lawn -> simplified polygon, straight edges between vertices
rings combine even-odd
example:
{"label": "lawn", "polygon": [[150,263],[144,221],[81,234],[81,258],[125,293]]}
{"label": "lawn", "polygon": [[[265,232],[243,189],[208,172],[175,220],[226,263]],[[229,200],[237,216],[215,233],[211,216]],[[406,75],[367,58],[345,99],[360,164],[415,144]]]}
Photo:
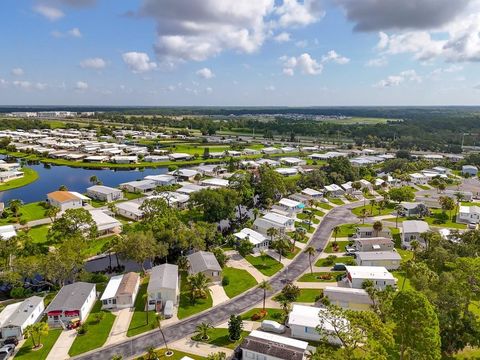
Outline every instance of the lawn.
{"label": "lawn", "polygon": [[[20,214],[19,220],[29,221],[41,219],[45,218],[45,213],[46,209],[41,205],[41,201],[32,203],[25,204],[21,206],[19,214]],[[0,219],[0,224],[5,224],[16,223],[17,221],[16,219],[10,211],[8,212],[9,217]],[[6,207],[8,211],[8,204],[7,202]]]}
{"label": "lawn", "polygon": [[347,241],[337,241],[338,247],[339,245],[339,250],[336,252],[334,252],[333,247],[333,245],[334,241],[333,240],[329,242],[328,242],[326,247],[324,250],[325,253],[343,253],[346,251],[345,249],[347,245],[351,242]]}
{"label": "lawn", "polygon": [[405,262],[409,260],[413,259],[413,251],[409,250],[406,250],[399,248],[395,250],[397,251],[397,253],[401,256],[402,260],[402,262]]}
{"label": "lawn", "polygon": [[209,339],[205,341],[201,340],[199,336],[192,336],[192,340],[203,342],[216,346],[228,348],[233,350],[244,340],[242,339],[250,333],[246,331],[243,331],[239,340],[232,342],[229,338],[229,334],[228,329],[224,328],[214,328],[209,330]]}
{"label": "lawn", "polygon": [[316,216],[320,216],[321,217],[325,215],[325,213],[317,209],[313,208],[305,208],[304,210],[313,212]]}
{"label": "lawn", "polygon": [[23,360],[45,360],[60,335],[62,330],[58,329],[50,330],[47,336],[42,338],[40,343],[44,344],[42,348],[36,351],[32,351],[32,343],[29,339],[24,343],[16,355],[14,359]]}
{"label": "lawn", "polygon": [[229,284],[224,286],[224,290],[229,298],[232,298],[244,292],[257,285],[257,283],[254,277],[248,273],[248,271],[241,269],[237,269],[229,267],[225,267],[223,270],[223,277],[229,279]]}
{"label": "lawn", "polygon": [[124,195],[124,199],[121,200],[123,201],[128,200],[132,200],[140,198],[145,196],[145,194],[139,193],[124,192],[123,195]]}
{"label": "lawn", "polygon": [[[187,353],[185,353],[175,349],[171,350],[175,353],[172,355],[167,357],[165,354],[166,350],[167,349],[164,348],[156,350],[157,358],[159,360],[181,360],[186,357],[191,358],[195,360],[201,360],[206,358],[202,357],[195,355]],[[136,359],[137,360],[143,360],[146,358],[142,356]]]}
{"label": "lawn", "polygon": [[338,198],[334,198],[330,197],[328,198],[329,202],[330,202],[336,205],[343,205],[345,204],[345,202]]}
{"label": "lawn", "polygon": [[367,224],[363,225],[364,224],[344,224],[339,226],[339,230],[337,234],[337,238],[348,237],[352,236],[356,233],[356,229],[363,226],[366,227],[371,226]]}
{"label": "lawn", "polygon": [[149,331],[155,328],[155,311],[148,311],[148,324],[147,321],[147,315],[145,309],[145,299],[143,298],[146,293],[148,284],[148,278],[145,278],[140,286],[135,302],[135,310],[133,315],[127,332],[127,336],[130,337]]}
{"label": "lawn", "polygon": [[[116,317],[110,312],[101,310],[102,301],[97,301],[94,306],[86,321],[88,325],[88,330],[86,334],[81,335],[77,335],[69,351],[69,356],[75,356],[80,354],[103,346],[108,337]],[[94,317],[99,313],[103,313],[104,318],[98,322]]]}
{"label": "lawn", "polygon": [[47,234],[49,229],[49,225],[44,225],[40,226],[34,227],[28,231],[28,235],[32,238],[33,243],[36,243],[41,244],[47,242]]}
{"label": "lawn", "polygon": [[191,316],[199,312],[203,311],[212,307],[213,301],[210,292],[207,292],[207,297],[204,299],[197,299],[195,303],[193,304],[190,299],[188,295],[188,291],[186,287],[186,277],[182,275],[181,283],[180,302],[178,310],[178,318],[181,319]]}
{"label": "lawn", "polygon": [[284,312],[280,309],[267,308],[264,310],[268,313],[267,314],[264,318],[258,320],[254,320],[252,319],[253,315],[260,313],[262,310],[262,308],[255,308],[241,315],[242,316],[242,320],[255,321],[271,320],[278,321],[282,319]]}
{"label": "lawn", "polygon": [[333,206],[325,203],[320,202],[318,205],[318,207],[323,208],[321,209],[329,210],[333,209]]}
{"label": "lawn", "polygon": [[283,265],[275,259],[267,255],[264,259],[260,256],[255,257],[251,255],[247,255],[246,260],[250,262],[253,266],[263,274],[267,276],[272,276],[282,269]]}
{"label": "lawn", "polygon": [[334,282],[338,281],[337,278],[339,276],[345,274],[345,272],[339,271],[335,271],[333,272],[314,272],[313,274],[309,273],[304,274],[303,276],[299,278],[298,282]]}
{"label": "lawn", "polygon": [[382,216],[390,214],[394,211],[395,207],[395,204],[391,203],[389,205],[382,209],[377,205],[372,206],[370,205],[361,206],[354,208],[351,210],[353,214],[359,217],[361,216],[363,208],[364,210],[365,208],[367,216]]}
{"label": "lawn", "polygon": [[295,247],[294,251],[290,251],[286,256],[285,254],[285,258],[290,259],[290,260],[294,258],[300,251],[300,248],[296,247]]}
{"label": "lawn", "polygon": [[0,192],[17,188],[25,186],[37,180],[38,180],[39,176],[37,172],[36,171],[32,169],[27,167],[28,168],[23,168],[22,171],[24,172],[24,176],[22,178],[16,179],[9,181],[0,184]]}
{"label": "lawn", "polygon": [[117,236],[115,235],[111,236],[108,236],[100,238],[95,239],[88,242],[88,247],[86,250],[86,256],[89,257],[94,256],[100,254],[102,249],[104,245]]}
{"label": "lawn", "polygon": [[[309,218],[307,214],[303,213],[299,213],[298,215],[297,213],[297,218],[301,220],[308,220]],[[315,217],[314,216],[311,220],[313,224],[319,224],[320,222],[320,220]],[[306,224],[305,224],[305,225],[309,226]]]}
{"label": "lawn", "polygon": [[342,256],[340,257],[336,256],[332,264],[329,260],[330,259],[323,258],[318,260],[315,264],[315,266],[320,267],[328,267],[332,266],[336,263],[342,263],[348,265],[354,265],[356,264],[354,258],[351,256]]}
{"label": "lawn", "polygon": [[[412,287],[409,279],[405,277],[405,273],[400,271],[395,271],[391,273],[393,274],[393,275],[397,280],[397,288],[400,290],[407,290],[412,289]],[[404,282],[405,279],[405,284]]]}
{"label": "lawn", "polygon": [[305,224],[301,222],[295,221],[295,228],[299,228],[303,227],[308,233],[314,233],[315,229],[314,227],[310,225],[310,228],[308,224]]}
{"label": "lawn", "polygon": [[300,289],[300,294],[297,299],[296,302],[305,303],[313,303],[315,302],[322,296],[323,292],[321,289]]}
{"label": "lawn", "polygon": [[[453,216],[453,219],[449,217],[447,221],[443,220],[442,215],[442,210],[440,209],[432,209],[431,212],[431,217],[426,217],[425,220],[428,224],[435,226],[438,226],[459,229],[465,229],[467,226],[464,224],[460,224],[455,222],[456,216]],[[448,216],[448,211],[447,214]]]}
{"label": "lawn", "polygon": [[419,184],[416,186],[423,190],[429,190],[432,188],[426,185]]}

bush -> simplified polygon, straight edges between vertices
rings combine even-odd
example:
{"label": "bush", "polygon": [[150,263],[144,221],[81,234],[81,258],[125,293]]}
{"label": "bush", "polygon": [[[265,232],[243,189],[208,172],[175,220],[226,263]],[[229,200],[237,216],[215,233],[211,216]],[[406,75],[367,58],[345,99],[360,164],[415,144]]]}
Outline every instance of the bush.
{"label": "bush", "polygon": [[99,312],[94,315],[95,321],[96,323],[100,323],[104,318],[105,317],[105,313],[102,311]]}
{"label": "bush", "polygon": [[230,282],[228,277],[226,276],[225,275],[222,279],[221,285],[224,286],[228,286]]}
{"label": "bush", "polygon": [[33,292],[29,289],[28,289],[21,287],[15,287],[10,291],[10,295],[11,297],[16,299],[29,297],[32,293]]}
{"label": "bush", "polygon": [[334,255],[330,255],[323,261],[325,266],[330,266],[334,265],[334,264],[336,261],[337,257]]}
{"label": "bush", "polygon": [[27,224],[27,220],[25,219],[20,219],[19,223],[21,224],[19,225],[26,225]]}
{"label": "bush", "polygon": [[77,334],[79,335],[83,335],[87,333],[88,331],[88,326],[85,322],[85,324],[83,324],[79,327],[77,329]]}

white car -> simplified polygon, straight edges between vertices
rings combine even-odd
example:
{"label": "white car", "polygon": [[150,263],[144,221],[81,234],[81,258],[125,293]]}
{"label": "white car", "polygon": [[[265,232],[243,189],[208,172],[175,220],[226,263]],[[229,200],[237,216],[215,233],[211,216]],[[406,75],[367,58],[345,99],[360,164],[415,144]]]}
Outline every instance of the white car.
{"label": "white car", "polygon": [[285,332],[285,326],[275,321],[269,320],[263,320],[261,324],[261,328],[263,331],[281,334]]}

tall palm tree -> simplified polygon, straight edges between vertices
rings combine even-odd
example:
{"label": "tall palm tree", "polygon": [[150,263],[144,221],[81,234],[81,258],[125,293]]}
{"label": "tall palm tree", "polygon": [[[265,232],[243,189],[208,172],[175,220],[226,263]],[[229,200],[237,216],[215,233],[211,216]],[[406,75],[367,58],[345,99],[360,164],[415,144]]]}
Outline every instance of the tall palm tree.
{"label": "tall palm tree", "polygon": [[365,207],[361,209],[360,216],[362,220],[362,224],[365,224],[365,220],[367,216],[367,211]]}
{"label": "tall palm tree", "polygon": [[314,247],[312,246],[308,246],[304,249],[304,253],[308,254],[310,270],[312,275],[313,275],[312,261],[312,257],[316,254],[316,251]]}
{"label": "tall palm tree", "polygon": [[278,236],[279,232],[278,229],[274,228],[275,227],[271,227],[267,229],[267,236],[269,236],[271,240],[272,244],[273,242],[275,237]]}
{"label": "tall palm tree", "polygon": [[265,311],[266,301],[266,295],[267,291],[271,290],[272,288],[270,284],[270,283],[265,280],[263,280],[258,286],[259,288],[263,290],[263,305],[262,310]]}
{"label": "tall palm tree", "polygon": [[334,240],[336,244],[338,234],[340,230],[340,227],[339,226],[335,226],[332,230],[334,236]]}
{"label": "tall palm tree", "polygon": [[198,274],[187,276],[187,285],[189,292],[190,298],[193,304],[195,304],[196,300],[199,298],[205,297],[208,292],[210,291],[209,287],[210,283],[210,280],[204,273],[200,272]]}
{"label": "tall palm tree", "polygon": [[21,200],[17,199],[13,199],[9,201],[8,205],[10,210],[14,215],[16,219],[17,223],[19,220],[20,210],[23,203]]}
{"label": "tall palm tree", "polygon": [[154,360],[158,359],[158,357],[155,351],[155,348],[153,347],[149,347],[147,351],[146,358],[148,360]]}
{"label": "tall palm tree", "polygon": [[403,209],[403,206],[400,204],[399,204],[395,206],[396,218],[396,227],[398,230],[398,220],[400,213]]}
{"label": "tall palm tree", "polygon": [[97,185],[99,183],[99,179],[96,175],[92,175],[89,179],[90,183],[94,185]]}
{"label": "tall palm tree", "polygon": [[173,353],[169,348],[164,334],[161,322],[164,318],[162,314],[157,314],[156,317],[157,327],[158,327],[164,342],[165,348],[166,350],[165,355],[169,356],[173,355]]}
{"label": "tall palm tree", "polygon": [[253,212],[254,220],[254,222],[257,218],[260,212],[258,208],[255,208],[251,211]]}
{"label": "tall palm tree", "polygon": [[196,326],[196,332],[200,337],[201,340],[205,340],[204,341],[209,339],[209,335],[208,334],[210,329],[214,328],[213,327],[211,323],[203,322]]}
{"label": "tall palm tree", "polygon": [[45,322],[37,322],[26,327],[25,329],[25,333],[26,337],[30,337],[32,340],[33,348],[37,348],[41,346],[41,339],[43,336],[47,336],[49,331],[49,327],[47,323]]}
{"label": "tall palm tree", "polygon": [[373,230],[374,230],[377,237],[378,237],[379,233],[383,230],[383,225],[381,221],[375,221],[373,225]]}
{"label": "tall palm tree", "polygon": [[146,322],[147,326],[149,323],[149,314],[148,303],[149,295],[150,294],[146,293],[142,295],[142,299],[143,299],[145,304]]}
{"label": "tall palm tree", "polygon": [[373,209],[374,207],[377,203],[375,199],[371,199],[370,202],[370,213],[373,217]]}

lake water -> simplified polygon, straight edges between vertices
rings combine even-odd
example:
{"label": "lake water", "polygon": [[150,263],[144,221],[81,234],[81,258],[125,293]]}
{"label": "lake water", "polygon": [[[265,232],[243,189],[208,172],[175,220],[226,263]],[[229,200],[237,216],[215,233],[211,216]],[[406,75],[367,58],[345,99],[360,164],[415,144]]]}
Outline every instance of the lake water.
{"label": "lake water", "polygon": [[143,179],[147,175],[165,174],[168,170],[167,168],[126,169],[94,169],[74,168],[66,166],[46,166],[42,164],[28,166],[38,172],[39,176],[38,180],[26,186],[6,191],[0,192],[0,202],[7,202],[12,199],[19,199],[26,203],[46,200],[47,193],[57,190],[61,185],[65,185],[69,190],[81,193],[85,193],[87,188],[93,185],[89,181],[91,176],[95,176],[106,186],[117,187],[120,183]]}

